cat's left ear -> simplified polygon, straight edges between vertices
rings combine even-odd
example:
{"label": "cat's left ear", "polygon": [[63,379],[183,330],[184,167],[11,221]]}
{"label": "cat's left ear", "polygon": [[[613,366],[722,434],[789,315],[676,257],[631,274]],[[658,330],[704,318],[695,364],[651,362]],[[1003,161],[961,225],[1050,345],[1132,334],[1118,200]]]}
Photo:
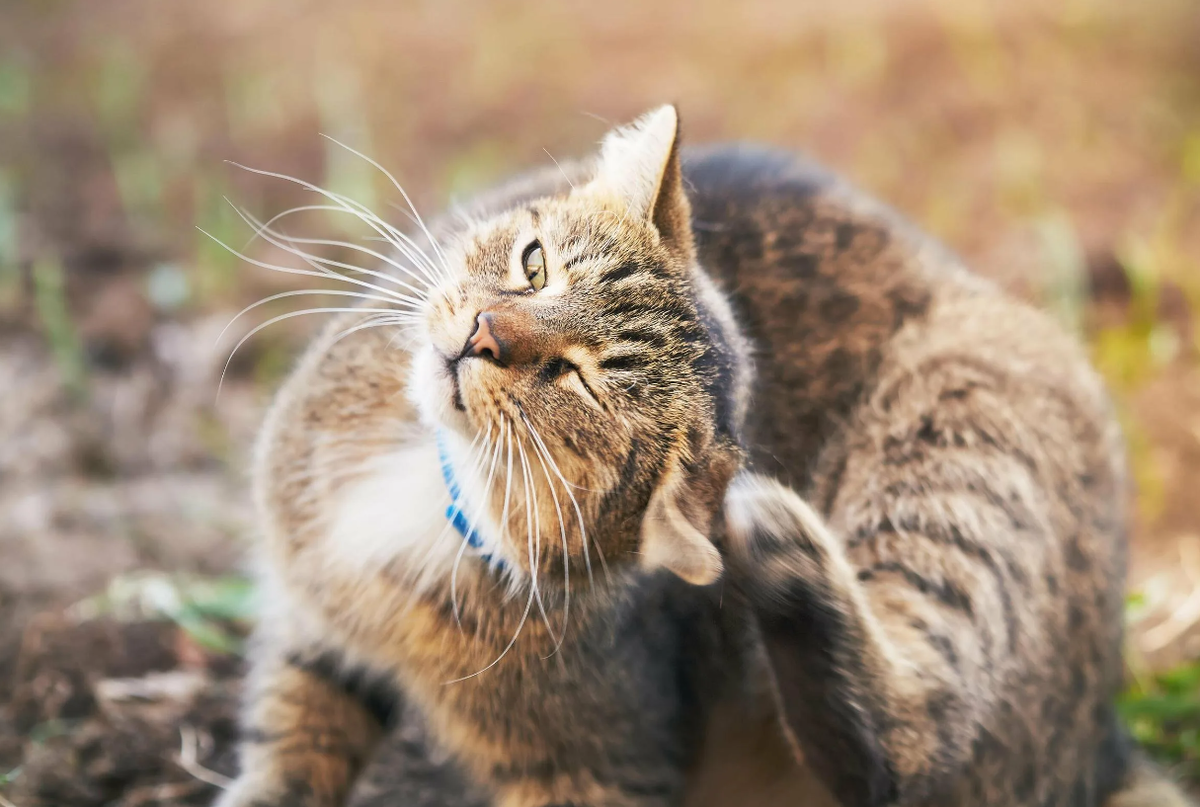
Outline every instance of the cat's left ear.
{"label": "cat's left ear", "polygon": [[647,569],[666,568],[687,582],[697,585],[706,585],[714,582],[722,575],[723,567],[721,557],[710,536],[726,490],[738,463],[735,453],[731,451],[713,451],[703,462],[687,463],[675,460],[652,495],[642,524],[640,558],[642,566]]}
{"label": "cat's left ear", "polygon": [[667,246],[686,258],[691,258],[692,238],[690,223],[690,206],[684,190],[679,153],[680,146],[678,113],[673,105],[665,105],[643,115],[631,124],[617,128],[607,134],[602,144],[597,172],[588,190],[615,198],[623,204],[628,214],[653,224]]}

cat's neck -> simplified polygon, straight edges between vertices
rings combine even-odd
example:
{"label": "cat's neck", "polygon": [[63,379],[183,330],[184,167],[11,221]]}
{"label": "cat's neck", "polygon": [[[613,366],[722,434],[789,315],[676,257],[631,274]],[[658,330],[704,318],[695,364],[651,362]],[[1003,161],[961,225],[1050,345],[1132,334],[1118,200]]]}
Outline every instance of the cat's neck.
{"label": "cat's neck", "polygon": [[[478,480],[461,469],[467,464],[457,438],[449,437],[439,441],[434,432],[425,432],[400,443],[370,460],[368,466],[352,481],[342,485],[332,508],[326,537],[337,563],[352,565],[365,572],[381,568],[397,569],[430,586],[445,581],[458,569],[459,576],[506,565],[496,541],[493,526],[477,516]],[[447,473],[456,490],[452,491],[447,481]]]}

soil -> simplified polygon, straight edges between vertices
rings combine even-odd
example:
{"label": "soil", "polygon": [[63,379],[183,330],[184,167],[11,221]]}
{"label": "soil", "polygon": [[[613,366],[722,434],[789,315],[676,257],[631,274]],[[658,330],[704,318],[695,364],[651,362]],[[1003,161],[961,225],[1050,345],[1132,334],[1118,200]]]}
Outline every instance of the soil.
{"label": "soil", "polygon": [[[7,796],[15,804],[82,807],[151,807],[171,805],[209,805],[236,770],[236,720],[243,666],[240,658],[206,652],[172,623],[149,621],[127,622],[99,619],[77,622],[47,613],[28,624],[20,645],[6,719],[0,726],[0,762],[21,760],[21,772]],[[473,807],[485,803],[470,791],[453,765],[430,750],[420,720],[408,710],[403,715],[357,787],[351,807],[382,807],[400,804],[412,807]]]}

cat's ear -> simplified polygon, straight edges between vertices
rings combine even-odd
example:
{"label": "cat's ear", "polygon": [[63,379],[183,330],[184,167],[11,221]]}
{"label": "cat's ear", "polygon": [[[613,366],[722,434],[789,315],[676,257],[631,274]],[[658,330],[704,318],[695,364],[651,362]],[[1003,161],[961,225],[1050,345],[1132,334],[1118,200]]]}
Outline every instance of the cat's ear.
{"label": "cat's ear", "polygon": [[618,199],[629,215],[652,223],[668,246],[690,256],[692,241],[690,225],[690,206],[684,191],[679,152],[679,120],[675,106],[665,105],[643,115],[631,124],[617,128],[607,134],[602,143],[597,171],[588,189]]}
{"label": "cat's ear", "polygon": [[642,525],[640,555],[641,566],[649,569],[666,568],[687,582],[697,585],[706,585],[714,582],[721,576],[723,565],[720,554],[710,537],[714,521],[720,509],[725,490],[737,464],[733,453],[713,453],[706,461],[688,466],[678,461],[674,462],[651,497]]}

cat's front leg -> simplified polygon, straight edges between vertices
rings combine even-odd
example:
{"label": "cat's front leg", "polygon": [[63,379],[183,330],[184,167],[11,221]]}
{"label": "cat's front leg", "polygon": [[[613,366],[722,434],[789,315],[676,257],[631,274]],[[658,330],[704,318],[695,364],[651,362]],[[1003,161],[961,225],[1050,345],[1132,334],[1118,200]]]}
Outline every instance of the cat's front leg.
{"label": "cat's front leg", "polygon": [[316,649],[296,650],[283,645],[265,645],[251,672],[239,752],[242,774],[217,802],[215,807],[339,807],[344,803],[357,776],[375,746],[395,707],[395,693],[388,680],[375,678],[363,670],[347,666],[336,651]]}
{"label": "cat's front leg", "polygon": [[955,778],[970,754],[970,738],[981,715],[995,699],[985,669],[966,664],[972,649],[963,637],[956,648],[942,649],[908,633],[926,608],[930,624],[947,606],[932,589],[902,612],[870,597],[836,537],[831,534],[820,515],[790,489],[766,478],[743,472],[730,488],[726,504],[730,576],[752,606],[770,663],[784,723],[806,761],[845,807],[865,807],[918,801]]}

